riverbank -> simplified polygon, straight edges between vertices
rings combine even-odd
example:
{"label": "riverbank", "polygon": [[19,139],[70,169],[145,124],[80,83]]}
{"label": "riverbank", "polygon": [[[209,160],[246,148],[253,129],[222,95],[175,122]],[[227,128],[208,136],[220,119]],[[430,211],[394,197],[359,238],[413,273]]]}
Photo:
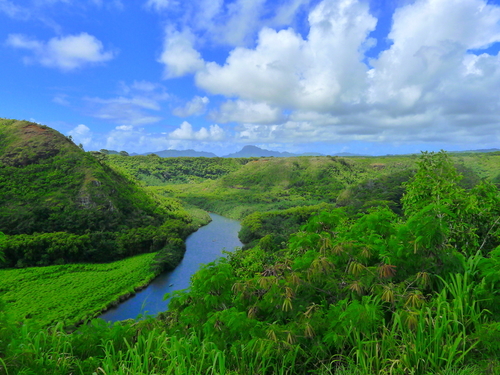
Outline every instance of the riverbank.
{"label": "riverbank", "polygon": [[[0,299],[6,303],[7,314],[16,321],[29,319],[41,326],[47,326],[57,322],[63,322],[66,327],[76,326],[89,319],[95,318],[110,309],[129,299],[150,285],[161,273],[161,265],[158,267],[160,253],[148,253],[109,263],[85,264],[74,264],[40,267],[0,269]],[[209,214],[195,207],[187,209],[193,219],[190,226],[190,233],[194,232],[211,221]],[[184,246],[181,251],[170,251],[167,261],[169,270],[174,269],[182,260],[185,250]]]}
{"label": "riverbank", "polygon": [[108,321],[117,321],[136,318],[140,315],[154,315],[167,310],[169,301],[164,299],[165,294],[189,288],[191,276],[203,265],[215,261],[220,257],[225,256],[224,251],[231,251],[243,245],[238,238],[238,233],[240,229],[240,222],[211,213],[211,222],[190,235],[186,240],[186,251],[181,262],[173,271],[164,273],[155,278],[145,289],[138,292],[115,308],[111,308],[99,317]]}

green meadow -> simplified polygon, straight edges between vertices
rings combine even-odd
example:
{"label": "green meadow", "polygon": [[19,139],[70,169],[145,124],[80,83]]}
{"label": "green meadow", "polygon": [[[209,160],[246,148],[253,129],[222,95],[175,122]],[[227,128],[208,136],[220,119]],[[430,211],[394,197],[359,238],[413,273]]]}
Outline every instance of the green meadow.
{"label": "green meadow", "polygon": [[30,319],[43,327],[61,322],[66,326],[77,324],[94,317],[125,295],[135,294],[135,290],[148,284],[156,275],[153,268],[155,254],[151,253],[132,257],[112,263],[102,264],[77,264],[17,269],[0,269],[0,298],[4,301],[7,314],[11,315],[14,320]]}

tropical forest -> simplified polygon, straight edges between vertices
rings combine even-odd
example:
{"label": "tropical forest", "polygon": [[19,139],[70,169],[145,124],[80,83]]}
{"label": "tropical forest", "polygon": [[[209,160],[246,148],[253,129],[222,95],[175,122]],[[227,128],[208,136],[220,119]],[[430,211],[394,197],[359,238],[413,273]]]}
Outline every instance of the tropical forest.
{"label": "tropical forest", "polygon": [[[66,136],[46,126],[24,120],[0,119],[0,375],[99,375],[194,374],[247,375],[261,374],[414,375],[461,375],[500,374],[500,152],[422,152],[418,154],[378,156],[214,157],[162,157],[155,154],[129,156],[128,152],[86,151]],[[169,307],[155,315],[146,314],[114,322],[100,318],[101,314],[133,296],[162,274],[175,270],[185,255],[187,238],[211,222],[211,213],[241,222],[238,236],[243,246],[225,251],[224,256],[202,265],[190,278],[189,288],[165,294]]]}

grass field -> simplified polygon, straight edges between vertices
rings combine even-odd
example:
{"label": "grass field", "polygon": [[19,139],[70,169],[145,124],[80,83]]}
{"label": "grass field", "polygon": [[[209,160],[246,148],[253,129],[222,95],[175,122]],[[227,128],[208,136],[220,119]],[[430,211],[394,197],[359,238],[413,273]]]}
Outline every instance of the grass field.
{"label": "grass field", "polygon": [[155,275],[151,267],[155,253],[149,253],[107,264],[78,264],[18,269],[0,269],[0,298],[6,303],[7,311],[15,320],[30,318],[44,326],[63,321],[66,326],[97,316],[101,311],[124,295],[134,293],[134,288],[146,285]]}

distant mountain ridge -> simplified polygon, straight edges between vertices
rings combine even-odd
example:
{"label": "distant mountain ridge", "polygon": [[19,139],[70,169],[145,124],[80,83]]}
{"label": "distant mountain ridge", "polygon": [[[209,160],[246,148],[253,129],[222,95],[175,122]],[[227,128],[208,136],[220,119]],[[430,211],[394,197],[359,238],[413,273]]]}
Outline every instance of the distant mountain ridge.
{"label": "distant mountain ridge", "polygon": [[141,154],[142,155],[146,155],[155,154],[161,157],[167,158],[172,157],[219,157],[215,154],[210,152],[198,151],[197,151],[190,149],[186,150],[166,150],[154,152],[149,152]]}
{"label": "distant mountain ridge", "polygon": [[[325,154],[312,152],[296,154],[296,153],[274,151],[260,148],[260,147],[252,145],[245,145],[240,151],[222,156],[224,158],[238,158],[261,157],[288,157],[311,156],[325,156]],[[130,156],[145,155],[149,155],[154,154],[160,157],[166,158],[179,157],[206,157],[210,158],[219,156],[211,152],[199,151],[189,149],[187,150],[167,150],[152,152],[148,152],[140,154],[135,153],[131,153]],[[496,148],[492,148],[490,149],[464,150],[465,151],[451,151],[448,153],[481,153],[498,152],[500,149]],[[330,153],[331,156],[349,157],[362,156],[369,156],[367,155],[345,152],[338,153]],[[119,154],[119,152],[112,150],[106,150],[108,154]]]}
{"label": "distant mountain ridge", "polygon": [[252,145],[248,145],[243,147],[240,151],[223,156],[223,157],[228,158],[234,158],[257,157],[291,157],[298,156],[300,155],[287,152],[281,152],[268,150],[260,148]]}

